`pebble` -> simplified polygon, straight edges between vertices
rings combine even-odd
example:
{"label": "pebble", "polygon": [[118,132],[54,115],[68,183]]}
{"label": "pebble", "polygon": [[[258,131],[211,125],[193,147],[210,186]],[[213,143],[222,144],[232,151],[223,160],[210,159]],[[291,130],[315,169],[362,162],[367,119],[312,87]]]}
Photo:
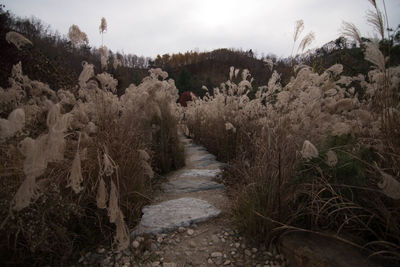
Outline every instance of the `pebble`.
{"label": "pebble", "polygon": [[163,241],[163,237],[159,236],[158,238],[157,236],[157,241],[158,243],[162,243]]}
{"label": "pebble", "polygon": [[188,235],[191,236],[194,234],[194,230],[190,229],[188,229],[187,232]]}
{"label": "pebble", "polygon": [[211,252],[211,257],[215,258],[216,257],[222,257],[223,256],[221,252],[213,252],[212,254]]}
{"label": "pebble", "polygon": [[172,262],[170,263],[163,263],[163,267],[177,267],[177,264]]}
{"label": "pebble", "polygon": [[152,262],[151,265],[153,267],[157,267],[161,264],[160,263],[159,261],[154,261],[156,262]]}
{"label": "pebble", "polygon": [[251,250],[245,249],[244,251],[245,255],[250,256],[253,254],[249,251]]}
{"label": "pebble", "polygon": [[196,247],[196,243],[194,241],[190,241],[189,244],[189,246],[193,248]]}
{"label": "pebble", "polygon": [[183,227],[179,227],[178,230],[179,233],[181,233],[185,232],[186,229]]}
{"label": "pebble", "polygon": [[207,264],[213,264],[213,262],[211,258],[209,258],[207,262],[209,263]]}
{"label": "pebble", "polygon": [[257,253],[258,249],[256,248],[252,248],[252,253]]}
{"label": "pebble", "polygon": [[241,244],[237,242],[234,244],[236,248],[239,248]]}
{"label": "pebble", "polygon": [[226,260],[223,264],[223,265],[227,265],[231,264],[231,261],[230,260]]}
{"label": "pebble", "polygon": [[227,241],[223,238],[221,238],[221,242],[224,243]]}
{"label": "pebble", "polygon": [[140,246],[140,243],[136,240],[132,242],[131,246],[136,249],[137,248]]}

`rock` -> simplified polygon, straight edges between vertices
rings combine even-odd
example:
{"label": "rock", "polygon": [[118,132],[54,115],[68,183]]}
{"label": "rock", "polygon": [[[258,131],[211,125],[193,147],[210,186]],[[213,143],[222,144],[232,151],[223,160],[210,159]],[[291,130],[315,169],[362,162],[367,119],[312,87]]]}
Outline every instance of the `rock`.
{"label": "rock", "polygon": [[252,248],[252,253],[257,253],[258,251],[258,249],[256,248]]}
{"label": "rock", "polygon": [[162,188],[164,192],[169,193],[176,193],[193,192],[210,190],[221,189],[225,188],[226,187],[222,184],[221,184],[211,181],[207,179],[196,178],[196,180],[178,180],[172,181],[162,184]]}
{"label": "rock", "polygon": [[212,242],[215,243],[215,244],[219,242],[219,240],[218,236],[214,235],[212,235],[211,238]]}
{"label": "rock", "polygon": [[161,266],[166,267],[177,267],[177,264],[172,262],[168,263],[163,263],[163,265]]}
{"label": "rock", "polygon": [[244,252],[246,256],[251,256],[252,254],[250,250],[246,249],[245,248]]}
{"label": "rock", "polygon": [[210,170],[204,169],[189,169],[191,170],[187,170],[180,174],[179,177],[216,177],[220,172],[221,174],[221,169]]}
{"label": "rock", "polygon": [[240,246],[240,243],[237,242],[233,245],[237,248],[241,247]]}
{"label": "rock", "polygon": [[179,227],[178,230],[179,233],[181,233],[185,232],[185,228],[183,227]]}
{"label": "rock", "polygon": [[221,242],[224,243],[227,241],[223,238],[221,238]]}
{"label": "rock", "polygon": [[205,221],[219,215],[220,211],[206,201],[194,198],[181,198],[163,202],[159,204],[143,207],[143,215],[139,224],[132,233],[133,236],[145,233],[159,233],[165,231],[172,230],[180,226],[189,226],[191,223]]}
{"label": "rock", "polygon": [[208,264],[213,264],[213,262],[211,258],[210,258],[207,260]]}
{"label": "rock", "polygon": [[131,246],[136,249],[137,248],[140,246],[140,243],[136,240],[132,242]]}
{"label": "rock", "polygon": [[226,260],[223,264],[223,265],[227,265],[231,264],[231,261],[230,260]]}
{"label": "rock", "polygon": [[100,254],[101,254],[105,253],[105,249],[104,248],[100,248],[96,251]]}
{"label": "rock", "polygon": [[212,254],[211,252],[211,257],[214,258],[218,257],[222,257],[224,255],[220,252],[213,252]]}
{"label": "rock", "polygon": [[196,247],[196,243],[194,241],[190,241],[189,244],[190,247],[192,248]]}
{"label": "rock", "polygon": [[163,239],[160,235],[158,238],[157,236],[157,241],[158,243],[162,243],[163,241]]}
{"label": "rock", "polygon": [[154,261],[156,262],[152,262],[151,265],[152,267],[156,267],[160,266],[160,262],[158,261]]}
{"label": "rock", "polygon": [[188,235],[191,236],[194,234],[194,230],[190,229],[188,229],[187,232]]}

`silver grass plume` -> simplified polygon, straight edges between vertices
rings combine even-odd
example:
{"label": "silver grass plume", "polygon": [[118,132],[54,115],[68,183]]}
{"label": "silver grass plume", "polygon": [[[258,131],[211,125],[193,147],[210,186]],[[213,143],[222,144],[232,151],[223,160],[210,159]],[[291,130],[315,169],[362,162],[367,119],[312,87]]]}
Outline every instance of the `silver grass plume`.
{"label": "silver grass plume", "polygon": [[374,40],[374,41],[366,43],[365,46],[366,46],[365,55],[365,60],[369,61],[378,67],[380,71],[384,72],[386,68],[386,63],[384,55],[382,53],[379,48],[379,44],[377,40]]}
{"label": "silver grass plume", "polygon": [[27,45],[33,45],[31,41],[21,34],[13,31],[11,31],[6,34],[6,41],[13,44],[18,48],[16,49],[20,50]]}
{"label": "silver grass plume", "polygon": [[80,157],[79,148],[78,149],[73,160],[72,164],[69,177],[69,182],[67,186],[67,187],[71,187],[76,194],[82,191],[84,187],[80,186],[83,181],[83,179],[81,167],[81,161]]}
{"label": "silver grass plume", "polygon": [[355,25],[355,24],[349,22],[343,21],[342,24],[341,30],[340,30],[342,35],[345,37],[355,41],[359,43],[360,46],[363,43],[361,38],[361,34],[359,30]]}
{"label": "silver grass plume", "polygon": [[315,37],[315,36],[314,32],[309,32],[302,40],[300,43],[298,50],[301,50],[303,53],[305,49],[306,48],[314,41]]}
{"label": "silver grass plume", "polygon": [[111,223],[115,223],[119,214],[120,208],[119,210],[118,197],[118,191],[112,179],[111,181],[111,185],[109,197],[108,209],[107,207],[109,219]]}
{"label": "silver grass plume", "polygon": [[97,190],[96,200],[97,206],[98,208],[103,209],[107,208],[107,198],[108,196],[104,180],[101,176]]}
{"label": "silver grass plume", "polygon": [[400,182],[397,180],[392,176],[384,172],[378,167],[376,163],[375,162],[375,166],[377,170],[378,170],[382,177],[382,181],[377,184],[384,194],[389,197],[396,200],[400,199]]}
{"label": "silver grass plume", "polygon": [[22,108],[18,108],[18,109],[13,110],[9,115],[7,119],[1,119],[0,117],[0,140],[6,138],[13,136],[17,133],[17,132],[22,130],[25,124],[25,113],[23,109]]}
{"label": "silver grass plume", "polygon": [[330,149],[327,153],[327,162],[328,166],[333,167],[337,165],[338,161],[338,160],[337,156],[335,152],[331,150]]}
{"label": "silver grass plume", "polygon": [[316,148],[310,141],[306,140],[305,140],[303,144],[302,151],[301,149],[301,154],[304,159],[309,160],[313,158],[318,157],[319,154],[317,149]]}
{"label": "silver grass plume", "polygon": [[117,245],[117,250],[122,251],[120,250],[124,250],[128,248],[130,243],[130,239],[129,230],[124,220],[123,212],[120,209],[117,215],[115,223],[116,225],[116,229],[115,242]]}
{"label": "silver grass plume", "polygon": [[82,32],[78,26],[74,24],[70,26],[68,33],[68,37],[73,45],[76,46],[84,45],[85,44],[87,45],[89,42],[86,33]]}
{"label": "silver grass plume", "polygon": [[383,16],[382,13],[379,9],[376,8],[375,11],[370,11],[372,10],[367,11],[367,21],[374,29],[374,30],[380,34],[382,41],[385,37],[384,31],[385,31]]}

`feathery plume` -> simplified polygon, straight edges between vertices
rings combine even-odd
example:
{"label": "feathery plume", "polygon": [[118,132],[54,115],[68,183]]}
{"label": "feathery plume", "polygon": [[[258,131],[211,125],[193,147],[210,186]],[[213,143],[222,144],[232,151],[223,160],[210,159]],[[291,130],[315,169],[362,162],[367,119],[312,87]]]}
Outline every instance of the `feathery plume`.
{"label": "feathery plume", "polygon": [[305,49],[306,48],[314,41],[315,37],[315,36],[314,32],[309,32],[302,40],[300,43],[298,50],[301,50],[303,52]]}
{"label": "feathery plume", "polygon": [[117,248],[119,251],[127,249],[129,247],[130,239],[129,230],[124,220],[123,212],[120,209],[117,215],[115,225],[116,223],[116,228],[115,243],[117,244]]}
{"label": "feathery plume", "polygon": [[382,191],[385,195],[393,199],[400,199],[400,182],[397,180],[392,176],[382,171],[375,163],[375,167],[377,168],[380,173],[382,177],[382,181],[377,184],[378,186]]}
{"label": "feathery plume", "polygon": [[2,139],[7,138],[12,136],[23,128],[25,124],[25,113],[23,109],[22,108],[18,108],[18,109],[13,110],[9,115],[7,119],[1,119],[0,117],[0,139]]}
{"label": "feathery plume", "polygon": [[89,42],[86,33],[82,32],[78,26],[74,24],[70,26],[68,33],[68,37],[73,45],[76,46],[84,45],[85,44],[87,45]]}
{"label": "feathery plume", "polygon": [[355,24],[349,22],[343,21],[342,24],[341,30],[341,34],[345,37],[346,37],[359,43],[360,46],[363,43],[361,38],[361,34],[359,30],[355,25]]}
{"label": "feathery plume", "polygon": [[33,45],[31,41],[21,34],[18,33],[13,31],[11,31],[6,34],[6,41],[13,44],[18,48],[16,49],[20,50],[27,45]]}
{"label": "feathery plume", "polygon": [[370,10],[368,11],[367,12],[367,21],[374,29],[374,30],[380,34],[382,41],[385,37],[384,35],[385,28],[384,23],[383,16],[380,10],[376,8],[375,11],[375,12]]}
{"label": "feathery plume", "polygon": [[115,223],[120,209],[119,210],[118,199],[118,192],[115,185],[113,181],[111,179],[111,185],[109,197],[108,214],[109,218],[111,223]]}
{"label": "feathery plume", "polygon": [[301,149],[301,154],[304,159],[309,160],[313,158],[318,157],[319,154],[317,149],[310,141],[306,140],[305,140],[303,144],[302,151]]}
{"label": "feathery plume", "polygon": [[75,155],[74,159],[72,163],[71,169],[69,177],[69,182],[67,186],[67,187],[71,187],[76,194],[83,190],[83,188],[81,185],[81,184],[83,181],[83,179],[81,167],[81,161],[80,157],[79,148]]}
{"label": "feathery plume", "polygon": [[293,39],[294,43],[298,40],[298,38],[304,29],[304,21],[302,20],[297,20],[295,24]]}
{"label": "feathery plume", "polygon": [[386,68],[386,63],[384,55],[382,53],[379,48],[379,45],[376,39],[374,41],[366,43],[365,46],[366,46],[365,55],[365,60],[369,61],[375,65],[377,66],[380,71],[384,72]]}
{"label": "feathery plume", "polygon": [[337,156],[335,152],[331,150],[330,149],[327,153],[327,162],[328,166],[333,167],[337,165],[338,161],[338,160]]}
{"label": "feathery plume", "polygon": [[96,197],[97,207],[101,209],[107,208],[107,193],[105,183],[103,179],[104,178],[100,178],[99,184],[97,189],[97,193]]}

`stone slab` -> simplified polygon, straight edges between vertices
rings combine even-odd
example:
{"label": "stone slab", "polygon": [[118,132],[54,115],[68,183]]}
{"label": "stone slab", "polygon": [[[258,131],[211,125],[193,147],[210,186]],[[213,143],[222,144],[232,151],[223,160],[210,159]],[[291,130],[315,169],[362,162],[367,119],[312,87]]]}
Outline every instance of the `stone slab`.
{"label": "stone slab", "polygon": [[180,174],[179,177],[185,178],[190,177],[208,177],[210,178],[215,177],[220,173],[223,171],[220,169],[214,169],[210,170],[204,169],[188,169]]}
{"label": "stone slab", "polygon": [[201,161],[212,160],[216,160],[216,156],[215,156],[211,154],[206,154],[199,157],[199,158],[194,161]]}
{"label": "stone slab", "polygon": [[133,236],[148,233],[159,233],[173,230],[181,226],[186,227],[193,223],[202,222],[219,215],[221,211],[217,209],[212,205],[206,201],[194,198],[181,198],[167,201],[155,205],[147,206],[142,209],[143,215],[139,224],[131,234]]}
{"label": "stone slab", "polygon": [[179,180],[171,181],[162,185],[162,188],[164,192],[169,193],[176,193],[193,192],[211,190],[217,189],[221,189],[225,188],[225,186],[221,184],[212,181],[201,179],[197,179],[195,180]]}

